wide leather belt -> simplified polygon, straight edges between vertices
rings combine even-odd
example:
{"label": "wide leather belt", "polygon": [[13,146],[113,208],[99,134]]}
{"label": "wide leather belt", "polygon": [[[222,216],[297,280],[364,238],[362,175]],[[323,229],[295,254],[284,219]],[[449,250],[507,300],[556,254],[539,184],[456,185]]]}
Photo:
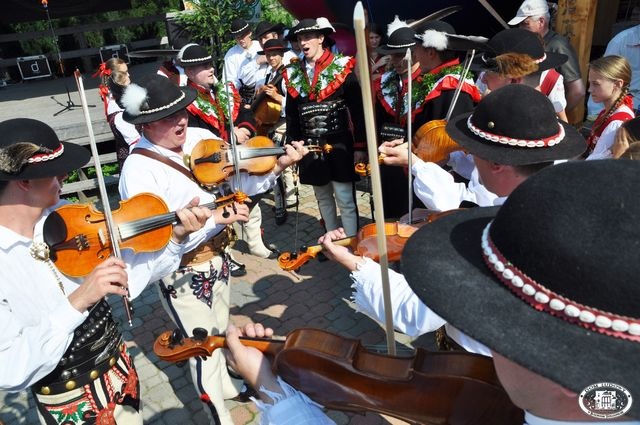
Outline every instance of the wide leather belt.
{"label": "wide leather belt", "polygon": [[85,368],[66,380],[46,383],[41,381],[34,388],[38,394],[47,395],[54,395],[63,393],[81,387],[90,383],[102,375],[115,365],[118,359],[126,349],[126,347],[121,338],[115,346],[111,354],[104,360],[96,365],[93,365],[89,368]]}
{"label": "wide leather belt", "polygon": [[299,109],[301,123],[303,136],[307,139],[323,139],[333,135],[341,134],[347,132],[349,127],[349,113],[343,100],[336,101],[312,102],[302,104]]}
{"label": "wide leather belt", "polygon": [[210,260],[216,256],[220,255],[229,244],[232,239],[232,229],[230,226],[226,226],[224,230],[223,230],[212,238],[198,246],[193,250],[183,255],[180,265],[181,267],[185,267],[191,265],[199,264]]}

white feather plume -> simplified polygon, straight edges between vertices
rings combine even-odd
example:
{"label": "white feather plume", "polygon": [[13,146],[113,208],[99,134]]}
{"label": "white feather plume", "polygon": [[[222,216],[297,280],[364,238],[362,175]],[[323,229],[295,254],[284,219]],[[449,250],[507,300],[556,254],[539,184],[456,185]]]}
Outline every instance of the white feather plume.
{"label": "white feather plume", "polygon": [[398,15],[395,15],[394,21],[389,24],[388,27],[387,33],[387,37],[391,36],[392,33],[401,28],[405,27],[409,27],[405,20],[403,21],[399,19]]}
{"label": "white feather plume", "polygon": [[131,83],[125,90],[121,98],[121,102],[127,113],[133,116],[137,116],[140,115],[141,109],[143,106],[147,104],[148,97],[148,93],[145,88],[134,83]]}
{"label": "white feather plume", "polygon": [[425,31],[422,35],[422,43],[423,47],[428,48],[433,48],[439,51],[447,50],[448,46],[448,42],[446,33],[430,29]]}
{"label": "white feather plume", "polygon": [[333,32],[335,32],[335,28],[333,27],[328,19],[324,17],[317,17],[316,21],[320,29],[329,29]]}

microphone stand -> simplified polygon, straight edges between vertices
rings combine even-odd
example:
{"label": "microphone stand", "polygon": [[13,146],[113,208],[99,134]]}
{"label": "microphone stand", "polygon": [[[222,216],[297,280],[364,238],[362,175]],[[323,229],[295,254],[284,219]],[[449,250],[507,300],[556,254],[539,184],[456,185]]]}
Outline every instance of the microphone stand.
{"label": "microphone stand", "polygon": [[[59,64],[59,70],[63,78],[65,78],[65,71],[62,57],[57,38],[51,19],[48,7],[48,0],[42,0],[41,2],[46,13],[47,20],[52,36],[55,52],[57,56],[58,66]],[[57,100],[53,95],[51,98],[64,108],[54,113],[53,116],[56,116],[66,111],[71,110],[74,108],[80,108],[83,106],[75,104],[71,98],[70,93],[66,79],[64,83],[66,89],[67,97],[66,105]],[[95,105],[86,105],[89,107],[95,107]]]}

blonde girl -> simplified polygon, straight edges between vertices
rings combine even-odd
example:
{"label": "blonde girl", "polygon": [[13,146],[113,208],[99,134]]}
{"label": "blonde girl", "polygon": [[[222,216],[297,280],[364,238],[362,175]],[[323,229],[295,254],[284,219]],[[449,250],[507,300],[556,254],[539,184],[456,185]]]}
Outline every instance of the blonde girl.
{"label": "blonde girl", "polygon": [[589,91],[593,100],[597,103],[601,103],[604,107],[594,122],[588,140],[587,160],[613,158],[612,150],[617,130],[624,122],[634,118],[632,97],[628,94],[632,74],[630,65],[624,57],[612,55],[600,58],[590,63],[588,76],[589,84]]}

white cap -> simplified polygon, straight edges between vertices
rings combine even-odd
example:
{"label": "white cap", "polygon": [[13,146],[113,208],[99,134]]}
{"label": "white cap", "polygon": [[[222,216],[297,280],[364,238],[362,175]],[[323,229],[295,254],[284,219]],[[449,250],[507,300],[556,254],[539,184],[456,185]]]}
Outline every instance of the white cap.
{"label": "white cap", "polygon": [[548,4],[546,0],[525,0],[521,5],[517,11],[516,16],[509,21],[508,24],[514,26],[519,24],[523,21],[528,17],[533,16],[538,16],[547,14],[549,10]]}

